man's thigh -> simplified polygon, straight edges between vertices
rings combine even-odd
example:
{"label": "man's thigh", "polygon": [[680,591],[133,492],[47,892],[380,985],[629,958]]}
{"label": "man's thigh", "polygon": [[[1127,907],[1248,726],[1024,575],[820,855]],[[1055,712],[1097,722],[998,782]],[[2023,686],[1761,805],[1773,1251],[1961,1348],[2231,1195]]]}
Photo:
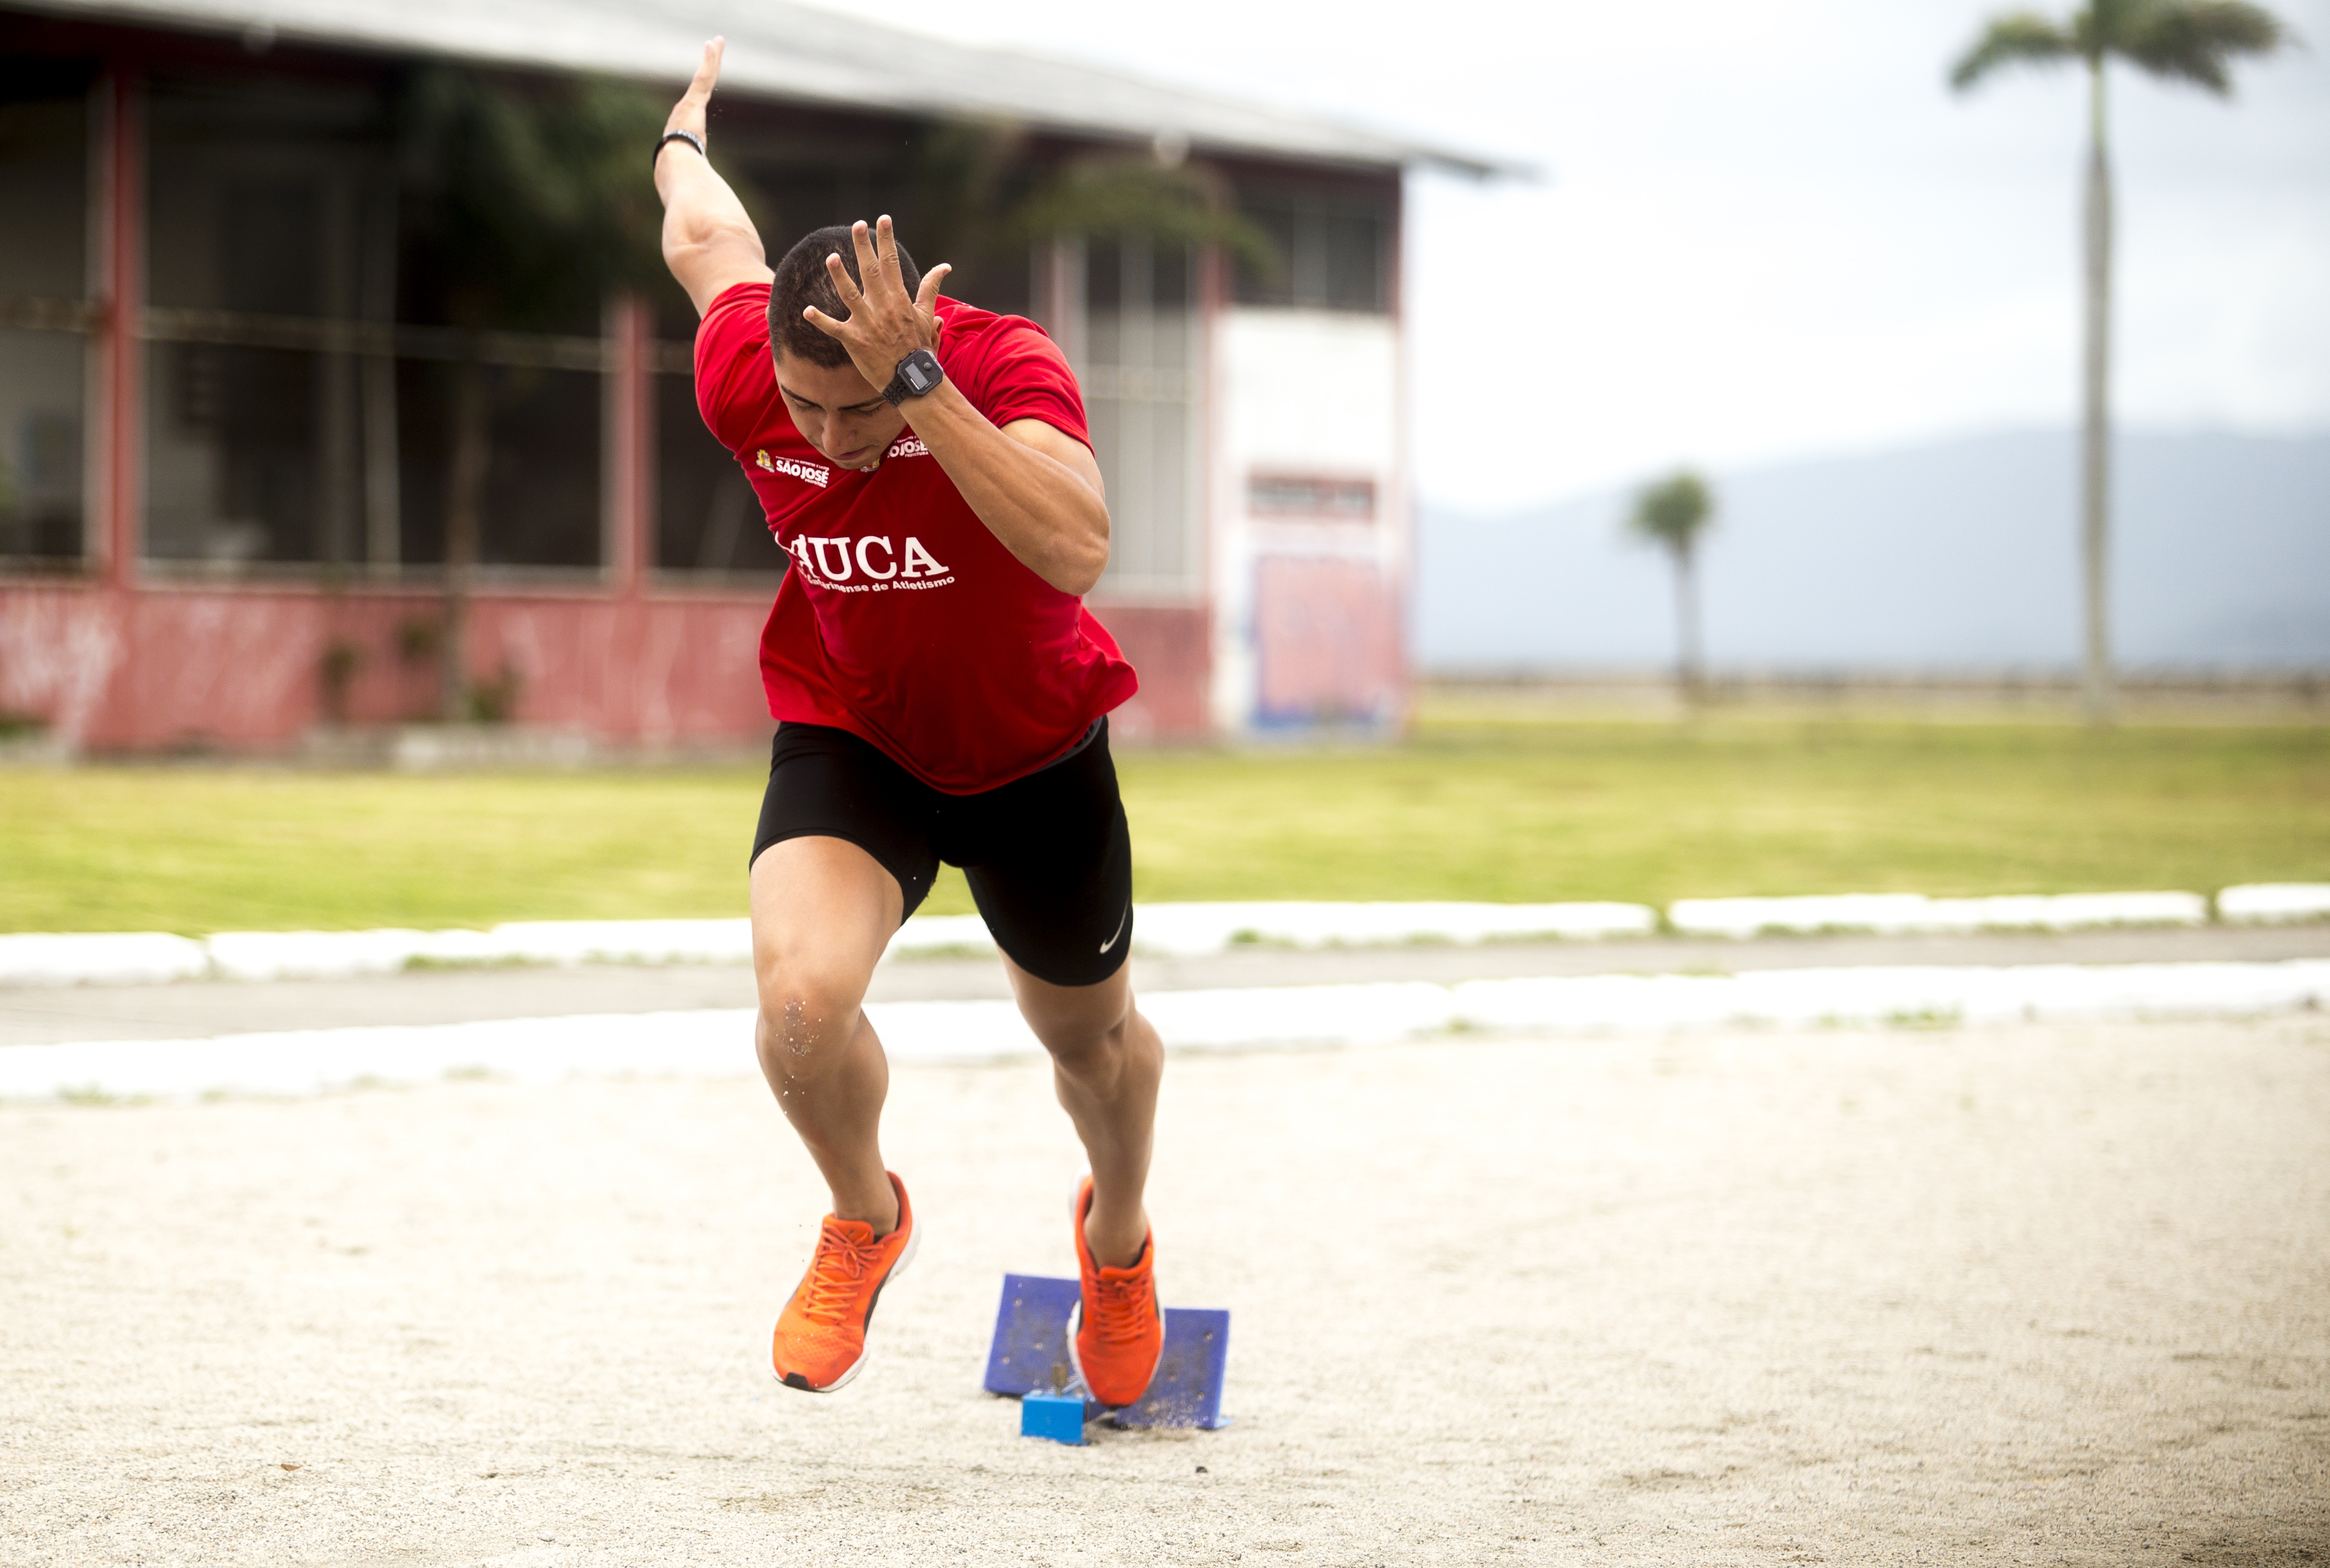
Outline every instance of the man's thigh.
{"label": "man's thigh", "polygon": [[[900,921],[926,898],[940,864],[930,825],[946,800],[863,739],[838,729],[788,722],[781,725],[772,741],[772,764],[753,840],[752,860],[755,866],[774,848],[795,838],[825,837],[850,843],[887,872],[900,891]],[[760,881],[754,880],[757,910]]]}
{"label": "man's thigh", "polygon": [[771,772],[755,835],[750,883],[756,970],[767,1005],[772,982],[787,991],[787,1002],[854,1009],[891,935],[929,889],[938,864],[927,830],[928,791],[891,760],[852,734],[817,726],[786,723],[774,738]]}
{"label": "man's thigh", "polygon": [[848,840],[820,835],[787,838],[766,848],[753,862],[751,876],[751,910],[755,971],[765,1007],[779,991],[785,1001],[853,1010],[861,1001],[876,966],[901,921],[903,899],[897,878],[862,847]]}
{"label": "man's thigh", "polygon": [[1057,987],[1031,974],[1007,957],[1004,961],[1018,1009],[1040,1042],[1056,1052],[1094,1042],[1125,1024],[1132,1008],[1132,971],[1128,964],[1095,984]]}
{"label": "man's thigh", "polygon": [[1104,733],[1076,756],[978,800],[979,819],[965,836],[964,872],[978,906],[998,944],[1021,971],[1049,987],[1077,989],[1100,986],[1121,971],[1132,940],[1132,874],[1129,829]]}

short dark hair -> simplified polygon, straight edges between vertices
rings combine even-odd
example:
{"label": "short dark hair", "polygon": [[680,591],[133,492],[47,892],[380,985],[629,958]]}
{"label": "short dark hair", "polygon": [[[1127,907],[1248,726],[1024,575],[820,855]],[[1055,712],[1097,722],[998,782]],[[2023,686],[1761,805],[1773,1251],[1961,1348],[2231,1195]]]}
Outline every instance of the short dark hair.
{"label": "short dark hair", "polygon": [[[849,355],[843,345],[804,319],[803,311],[811,306],[837,321],[848,316],[825,263],[827,257],[838,254],[852,281],[863,285],[849,225],[833,225],[816,230],[795,243],[776,265],[767,314],[772,350],[830,369],[849,364]],[[895,248],[904,288],[911,298],[918,293],[922,274],[903,243]]]}

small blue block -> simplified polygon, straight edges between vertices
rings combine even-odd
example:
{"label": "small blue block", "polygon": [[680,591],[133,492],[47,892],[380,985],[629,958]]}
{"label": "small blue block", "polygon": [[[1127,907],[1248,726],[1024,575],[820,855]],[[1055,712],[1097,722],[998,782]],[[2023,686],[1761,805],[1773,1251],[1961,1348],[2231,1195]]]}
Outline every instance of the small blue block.
{"label": "small blue block", "polygon": [[1047,1439],[1069,1445],[1083,1443],[1085,1405],[1081,1396],[1030,1393],[1020,1401],[1021,1436]]}

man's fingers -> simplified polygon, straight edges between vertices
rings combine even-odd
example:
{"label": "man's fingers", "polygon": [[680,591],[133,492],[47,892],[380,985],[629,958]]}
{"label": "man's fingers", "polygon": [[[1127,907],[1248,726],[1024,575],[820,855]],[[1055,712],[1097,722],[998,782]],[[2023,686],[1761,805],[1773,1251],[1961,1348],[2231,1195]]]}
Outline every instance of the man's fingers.
{"label": "man's fingers", "polygon": [[852,279],[847,267],[838,253],[829,253],[825,262],[842,303],[855,315],[863,298],[863,295],[856,281]]}
{"label": "man's fingers", "polygon": [[952,264],[940,262],[923,274],[915,301],[916,308],[927,316],[934,311],[935,301],[941,294],[943,282],[952,270]]}
{"label": "man's fingers", "polygon": [[900,290],[903,294],[902,272],[897,260],[897,250],[892,220],[886,213],[877,219],[875,239],[876,253],[886,278],[897,278],[901,279]]}
{"label": "man's fingers", "polygon": [[686,91],[674,108],[667,121],[666,130],[678,129],[690,131],[700,137],[706,133],[708,101],[715,87],[725,51],[725,37],[715,37],[706,43],[700,63]]}
{"label": "man's fingers", "polygon": [[690,84],[689,92],[708,98],[716,85],[725,52],[725,37],[716,36],[706,43],[701,62]]}
{"label": "man's fingers", "polygon": [[880,262],[868,225],[862,219],[852,225],[852,241],[858,265],[859,277],[863,281],[863,288],[870,296],[879,274]]}
{"label": "man's fingers", "polygon": [[835,321],[812,306],[804,308],[803,317],[809,324],[830,336],[839,339],[843,336],[843,323]]}

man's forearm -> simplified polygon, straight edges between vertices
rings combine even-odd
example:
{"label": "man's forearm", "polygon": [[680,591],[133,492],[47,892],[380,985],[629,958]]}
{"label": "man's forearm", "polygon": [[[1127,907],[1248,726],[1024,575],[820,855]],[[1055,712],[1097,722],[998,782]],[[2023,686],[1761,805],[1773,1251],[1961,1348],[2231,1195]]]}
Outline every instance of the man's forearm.
{"label": "man's forearm", "polygon": [[[1062,460],[996,427],[949,381],[928,395],[903,404],[910,424],[976,515],[1016,558],[1055,588],[1078,596],[1090,591],[1108,562],[1110,525],[1106,505],[1092,481]],[[1073,439],[1053,433],[1060,443]]]}
{"label": "man's forearm", "polygon": [[[902,406],[903,415],[980,519],[1018,560],[1058,590],[1082,596],[1096,583],[1107,562],[1109,525],[1100,472],[1088,447],[1037,418],[1018,420],[1000,430],[950,381]],[[891,221],[886,214],[873,225],[853,224],[852,246],[859,265],[855,276],[836,253],[825,262],[846,316],[838,319],[811,306],[803,318],[844,345],[860,378],[876,391],[888,386],[898,365],[915,351],[936,348],[940,326],[936,307],[940,288],[951,269],[943,262],[923,272],[914,298],[905,290]]]}
{"label": "man's forearm", "polygon": [[661,235],[662,250],[667,261],[678,275],[683,259],[719,246],[739,242],[748,245],[755,260],[765,260],[759,236],[738,196],[705,157],[686,143],[673,142],[667,145],[656,163],[656,186],[665,209]]}

